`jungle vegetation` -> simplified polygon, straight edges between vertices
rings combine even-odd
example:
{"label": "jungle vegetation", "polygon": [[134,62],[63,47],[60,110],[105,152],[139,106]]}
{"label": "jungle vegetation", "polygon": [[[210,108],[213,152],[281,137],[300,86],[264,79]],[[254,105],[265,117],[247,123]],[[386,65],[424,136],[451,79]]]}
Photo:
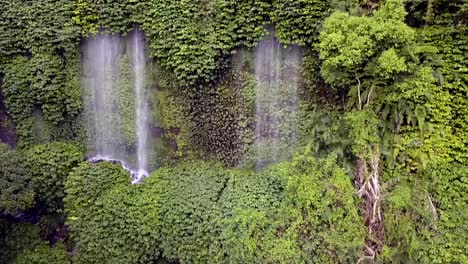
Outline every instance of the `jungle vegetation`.
{"label": "jungle vegetation", "polygon": [[[361,263],[468,263],[468,2],[464,0],[56,0],[0,0],[0,185],[0,263]],[[132,184],[128,172],[112,162],[90,163],[86,159],[82,90],[80,84],[80,44],[87,38],[104,33],[126,35],[137,25],[146,34],[153,65],[150,74],[155,88],[148,99],[157,111],[151,113],[162,131],[155,140],[162,145],[157,159],[160,167],[139,184]],[[299,46],[302,51],[300,107],[297,119],[299,143],[291,158],[256,171],[252,151],[255,133],[255,98],[254,49],[272,26],[279,43],[285,46]]]}

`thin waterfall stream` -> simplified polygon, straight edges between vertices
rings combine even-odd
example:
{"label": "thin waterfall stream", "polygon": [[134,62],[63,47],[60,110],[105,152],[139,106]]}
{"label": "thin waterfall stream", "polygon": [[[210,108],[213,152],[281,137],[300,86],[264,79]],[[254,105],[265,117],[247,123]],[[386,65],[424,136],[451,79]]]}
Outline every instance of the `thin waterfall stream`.
{"label": "thin waterfall stream", "polygon": [[136,117],[137,139],[137,176],[136,181],[140,180],[148,175],[148,146],[146,145],[148,141],[148,122],[147,120],[148,106],[145,100],[145,84],[146,66],[145,45],[144,36],[142,32],[138,30],[135,30],[130,37],[133,47],[132,61],[134,72],[134,81],[136,105]]}
{"label": "thin waterfall stream", "polygon": [[84,108],[86,121],[88,160],[92,162],[110,161],[121,164],[124,169],[130,171],[133,183],[138,182],[148,175],[149,168],[148,159],[149,152],[148,141],[149,130],[148,121],[149,108],[146,95],[147,84],[146,79],[147,70],[146,43],[144,34],[137,28],[125,37],[119,36],[112,36],[105,34],[100,34],[85,41],[82,48],[82,78]]}
{"label": "thin waterfall stream", "polygon": [[255,116],[256,123],[255,130],[255,138],[256,168],[260,169],[271,163],[278,162],[292,157],[298,138],[298,116],[299,102],[298,95],[300,80],[301,54],[300,48],[296,46],[291,46],[286,48],[281,45],[275,37],[272,29],[270,33],[260,42],[255,51],[255,75],[256,79]]}

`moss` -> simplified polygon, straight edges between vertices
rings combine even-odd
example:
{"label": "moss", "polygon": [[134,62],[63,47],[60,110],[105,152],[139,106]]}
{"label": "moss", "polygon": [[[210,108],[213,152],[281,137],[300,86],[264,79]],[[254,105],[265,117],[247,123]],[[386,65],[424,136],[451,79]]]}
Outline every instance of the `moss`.
{"label": "moss", "polygon": [[136,146],[137,139],[136,122],[136,112],[135,93],[133,85],[134,81],[132,69],[129,59],[127,55],[126,55],[121,58],[120,63],[120,74],[118,80],[119,93],[118,96],[118,111],[120,118],[120,122],[122,135],[124,140],[124,144],[128,146]]}
{"label": "moss", "polygon": [[176,157],[180,158],[186,155],[190,151],[191,143],[191,128],[190,121],[187,116],[186,102],[179,96],[174,93],[172,93],[168,90],[159,90],[154,92],[153,97],[153,124],[157,125],[153,129],[159,129],[160,136],[166,141],[166,145],[170,145],[170,141],[175,141],[176,146],[173,146],[175,158]]}

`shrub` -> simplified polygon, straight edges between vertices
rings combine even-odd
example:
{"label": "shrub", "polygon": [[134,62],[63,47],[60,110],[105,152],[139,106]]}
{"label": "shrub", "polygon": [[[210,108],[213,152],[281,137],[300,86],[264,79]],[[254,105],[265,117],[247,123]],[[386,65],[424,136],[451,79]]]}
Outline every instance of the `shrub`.
{"label": "shrub", "polygon": [[34,206],[35,192],[31,180],[31,173],[24,160],[21,152],[17,152],[6,145],[0,143],[0,211],[7,214],[14,215],[18,214]]}
{"label": "shrub", "polygon": [[77,145],[65,143],[56,142],[45,144],[37,145],[33,147],[26,152],[26,158],[30,169],[32,173],[32,182],[40,200],[46,203],[46,205],[53,210],[62,208],[62,200],[65,195],[64,190],[64,185],[67,177],[71,170],[79,164],[84,158],[83,151]]}
{"label": "shrub", "polygon": [[115,186],[130,184],[130,176],[118,165],[107,162],[99,163],[95,164],[87,162],[82,162],[70,172],[65,183],[65,190],[66,196],[64,200],[66,209],[71,216],[78,210],[91,205],[104,194]]}
{"label": "shrub", "polygon": [[[285,162],[271,167],[265,172],[281,180],[284,191],[284,200],[279,208],[275,231],[276,238],[269,243],[271,252],[268,257],[279,257],[268,262],[287,261],[285,262],[310,261],[319,263],[341,263],[354,261],[361,255],[364,244],[365,233],[363,219],[359,214],[357,198],[351,181],[346,172],[336,164],[336,157],[331,156],[325,159],[316,159],[311,156],[311,151],[307,150],[304,154],[298,155],[290,162]],[[301,253],[297,255],[298,248]]]}
{"label": "shrub", "polygon": [[[71,172],[66,182],[65,187],[67,195],[65,199],[65,207],[69,215],[67,222],[70,226],[72,236],[76,244],[77,254],[73,261],[77,263],[135,263],[139,261],[144,261],[159,254],[151,254],[152,250],[157,247],[152,245],[158,240],[149,233],[154,229],[147,223],[149,215],[153,215],[154,209],[146,207],[144,196],[140,194],[139,187],[130,185],[130,175],[118,165],[107,162],[95,164],[84,162]],[[147,198],[152,201],[153,197]]]}
{"label": "shrub", "polygon": [[33,248],[25,250],[17,256],[13,263],[16,264],[67,264],[71,263],[69,257],[67,253],[64,245],[60,244],[51,247],[43,243],[39,244]]}
{"label": "shrub", "polygon": [[186,263],[205,263],[213,261],[214,256],[220,251],[220,240],[222,213],[218,201],[224,189],[231,172],[218,164],[195,162],[189,162],[173,168],[165,168],[158,170],[152,175],[147,184],[153,185],[153,191],[159,198],[159,212],[161,221],[157,224],[161,241],[161,249],[164,257]]}
{"label": "shrub", "polygon": [[[242,256],[237,256],[238,251],[229,249],[238,240],[236,219],[245,215],[244,210],[249,210],[259,214],[272,215],[280,200],[281,192],[277,183],[266,175],[259,175],[249,172],[227,169],[217,163],[192,161],[170,168],[160,168],[139,185],[130,185],[128,174],[123,172],[118,165],[107,163],[94,164],[84,163],[71,172],[66,184],[67,197],[65,199],[72,235],[76,243],[77,254],[74,260],[78,263],[100,263],[109,261],[115,263],[148,262],[162,256],[167,259],[179,261],[183,263],[223,263],[228,260],[247,260]],[[225,231],[229,225],[232,232]]]}
{"label": "shrub", "polygon": [[225,168],[220,164],[211,162],[191,161],[172,167],[160,168],[138,185],[128,185],[128,175],[122,173],[117,165],[107,163],[97,164],[82,164],[71,173],[66,185],[67,190],[66,207],[70,215],[69,221],[78,252],[75,260],[79,263],[97,263],[109,261],[114,263],[147,262],[162,257],[182,263],[288,263],[309,260],[325,262],[348,262],[356,259],[363,247],[364,239],[364,226],[359,216],[353,187],[345,171],[337,166],[335,158],[315,159],[307,152],[292,161],[273,166],[263,173],[257,173]]}
{"label": "shrub", "polygon": [[82,210],[75,214],[70,222],[72,230],[76,243],[77,254],[74,258],[75,263],[148,263],[152,259],[158,257],[157,249],[158,237],[152,235],[153,227],[148,225],[145,221],[147,215],[150,211],[142,204],[138,203],[136,198],[140,195],[137,190],[133,189],[133,191],[130,185],[115,187],[104,194],[86,209]]}
{"label": "shrub", "polygon": [[223,212],[223,231],[221,235],[222,243],[223,247],[221,252],[225,257],[222,262],[225,263],[254,263],[261,262],[265,257],[264,250],[262,246],[263,237],[270,226],[270,221],[275,215],[276,210],[280,204],[282,196],[282,192],[280,184],[274,179],[267,175],[254,173],[246,171],[236,171],[229,180],[223,194],[220,199],[220,205]]}

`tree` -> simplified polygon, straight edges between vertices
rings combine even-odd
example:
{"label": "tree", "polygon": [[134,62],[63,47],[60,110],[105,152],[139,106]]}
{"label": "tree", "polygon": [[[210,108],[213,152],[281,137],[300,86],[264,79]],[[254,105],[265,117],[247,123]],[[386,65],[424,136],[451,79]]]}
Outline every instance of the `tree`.
{"label": "tree", "polygon": [[[410,124],[413,119],[423,122],[426,116],[424,110],[417,112],[418,102],[402,104],[406,99],[405,94],[398,96],[392,101],[386,99],[385,95],[402,90],[404,84],[419,78],[427,77],[428,70],[422,72],[426,75],[420,74],[420,64],[418,54],[422,49],[416,43],[414,30],[404,23],[406,12],[401,0],[388,0],[376,11],[370,16],[355,16],[342,12],[336,12],[326,19],[320,37],[320,41],[318,45],[319,55],[323,62],[321,73],[327,83],[342,89],[348,89],[349,105],[359,111],[349,114],[348,119],[351,125],[354,142],[353,152],[357,158],[355,178],[355,186],[358,190],[359,194],[364,200],[364,209],[366,216],[367,233],[365,258],[373,258],[382,249],[383,231],[383,223],[380,206],[381,200],[379,177],[381,154],[381,141],[378,135],[379,122],[375,113],[382,109],[389,108],[394,110],[393,115],[384,114],[390,124],[397,124],[397,130],[405,121]],[[429,86],[434,87],[434,80],[426,79]],[[417,90],[407,92],[411,94]]]}
{"label": "tree", "polygon": [[321,72],[326,82],[334,86],[349,88],[350,104],[361,111],[365,104],[369,104],[371,99],[381,92],[381,88],[393,83],[399,77],[403,79],[405,74],[412,72],[417,63],[415,33],[411,28],[404,23],[405,11],[401,0],[390,0],[372,16],[353,16],[343,12],[336,12],[326,19],[318,47],[323,64]]}

